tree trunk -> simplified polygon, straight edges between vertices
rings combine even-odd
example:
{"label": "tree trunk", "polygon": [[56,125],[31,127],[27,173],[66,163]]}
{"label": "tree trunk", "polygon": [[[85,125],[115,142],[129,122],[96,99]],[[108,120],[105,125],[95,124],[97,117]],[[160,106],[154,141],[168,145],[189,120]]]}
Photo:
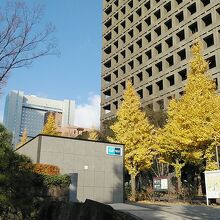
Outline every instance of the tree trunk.
{"label": "tree trunk", "polygon": [[177,190],[179,196],[181,193],[182,184],[181,180],[181,176],[179,177],[177,177]]}
{"label": "tree trunk", "polygon": [[136,201],[136,176],[132,174],[131,175],[131,186],[132,200]]}

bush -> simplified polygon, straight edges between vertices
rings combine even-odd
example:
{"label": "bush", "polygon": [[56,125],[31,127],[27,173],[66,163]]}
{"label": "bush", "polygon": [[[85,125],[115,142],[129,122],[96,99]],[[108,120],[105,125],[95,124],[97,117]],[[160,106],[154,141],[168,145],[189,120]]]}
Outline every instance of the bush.
{"label": "bush", "polygon": [[58,166],[47,164],[36,163],[35,165],[34,163],[34,171],[37,173],[45,175],[58,175],[60,174],[60,170]]}
{"label": "bush", "polygon": [[64,187],[68,187],[70,185],[71,181],[70,176],[69,177],[66,173],[65,175],[56,175],[52,176],[46,175],[42,175],[43,179],[44,185],[48,187],[55,186]]}

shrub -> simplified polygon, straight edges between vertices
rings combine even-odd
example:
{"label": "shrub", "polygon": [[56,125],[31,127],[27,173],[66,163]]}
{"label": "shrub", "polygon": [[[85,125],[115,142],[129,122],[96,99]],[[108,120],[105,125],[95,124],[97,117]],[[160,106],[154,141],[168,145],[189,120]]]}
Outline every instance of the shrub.
{"label": "shrub", "polygon": [[57,175],[51,176],[47,175],[43,175],[43,181],[45,186],[49,187],[53,186],[68,187],[70,185],[71,181],[70,176],[69,176],[66,174],[62,175]]}
{"label": "shrub", "polygon": [[35,172],[40,174],[53,176],[54,175],[58,175],[60,174],[60,170],[58,166],[47,164],[36,163],[35,165],[34,163],[34,170]]}

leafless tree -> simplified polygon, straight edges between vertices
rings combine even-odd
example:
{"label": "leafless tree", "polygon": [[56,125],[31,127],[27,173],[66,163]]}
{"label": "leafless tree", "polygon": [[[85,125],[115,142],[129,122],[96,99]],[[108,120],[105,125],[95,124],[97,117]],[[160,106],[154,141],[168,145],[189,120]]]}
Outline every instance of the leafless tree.
{"label": "leafless tree", "polygon": [[55,28],[51,23],[45,24],[43,26],[43,5],[36,5],[32,7],[23,1],[17,0],[13,0],[7,2],[4,8],[0,8],[0,83],[1,87],[6,80],[10,72],[14,69],[30,66],[34,60],[46,55],[58,54],[57,45],[53,36]]}

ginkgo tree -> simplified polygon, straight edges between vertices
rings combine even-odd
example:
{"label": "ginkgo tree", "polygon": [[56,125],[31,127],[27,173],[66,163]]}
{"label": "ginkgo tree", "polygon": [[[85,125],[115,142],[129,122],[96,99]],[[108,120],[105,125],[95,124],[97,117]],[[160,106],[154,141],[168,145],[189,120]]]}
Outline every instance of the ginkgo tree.
{"label": "ginkgo tree", "polygon": [[48,117],[43,129],[42,134],[53,135],[60,135],[60,131],[59,133],[55,120],[55,118],[52,112],[50,113],[49,113]]}
{"label": "ginkgo tree", "polygon": [[115,136],[115,141],[125,144],[125,166],[128,172],[131,176],[132,197],[136,200],[136,182],[135,180],[140,171],[150,168],[152,164],[153,157],[154,151],[152,147],[153,140],[153,126],[149,124],[148,120],[145,114],[141,109],[141,104],[140,99],[130,81],[127,81],[126,85],[126,89],[123,96],[123,100],[116,114],[117,118],[116,122],[111,126]]}
{"label": "ginkgo tree", "polygon": [[202,55],[202,43],[198,40],[192,47],[191,49],[193,57],[190,63],[190,71],[188,74],[188,80],[185,87],[184,95],[178,100],[171,100],[167,110],[168,117],[167,123],[164,128],[159,131],[157,136],[158,152],[162,156],[160,161],[167,162],[175,168],[176,176],[178,180],[178,187],[180,191],[181,184],[181,171],[187,162],[188,163],[200,165],[204,164],[206,170],[212,170],[217,168],[215,149],[219,144],[220,136],[220,98],[216,91],[216,87],[214,82],[211,78],[211,76],[208,72],[209,65]]}
{"label": "ginkgo tree", "polygon": [[20,143],[17,145],[17,148],[23,145],[28,141],[27,138],[27,130],[26,127],[23,131]]}

